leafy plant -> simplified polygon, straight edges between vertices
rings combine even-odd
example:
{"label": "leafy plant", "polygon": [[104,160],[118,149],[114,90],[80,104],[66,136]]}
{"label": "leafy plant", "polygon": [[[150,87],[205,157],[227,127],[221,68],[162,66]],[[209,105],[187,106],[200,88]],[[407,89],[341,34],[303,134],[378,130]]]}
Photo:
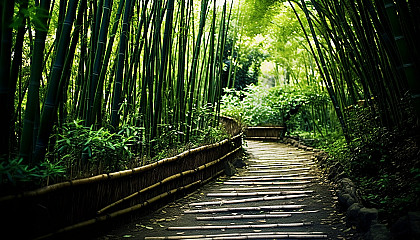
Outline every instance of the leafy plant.
{"label": "leafy plant", "polygon": [[136,146],[141,146],[141,140],[142,128],[131,126],[124,126],[119,132],[113,133],[103,127],[95,131],[92,127],[87,127],[83,126],[81,121],[74,121],[70,123],[64,124],[62,129],[57,135],[57,139],[53,156],[54,159],[60,159],[66,166],[70,178],[86,174],[91,175],[105,172],[116,171],[126,169],[133,164],[137,164],[134,162],[134,153],[137,151]]}
{"label": "leafy plant", "polygon": [[65,177],[65,166],[63,166],[61,161],[59,162],[51,162],[47,160],[35,166],[30,166],[27,164],[25,164],[22,158],[14,158],[7,161],[0,162],[0,184],[5,185],[16,187],[24,187],[24,184],[31,182],[33,183],[28,185],[38,186],[49,185],[50,181],[59,178]]}
{"label": "leafy plant", "polygon": [[10,159],[7,161],[1,161],[0,164],[0,182],[1,184],[8,183],[14,185],[15,185],[21,182],[27,182],[31,181],[36,177],[35,173],[37,169],[36,167],[30,167],[27,165],[23,163],[23,159],[21,158],[12,158],[14,159]]}
{"label": "leafy plant", "polygon": [[328,104],[328,99],[326,95],[318,92],[309,87],[305,88],[301,88],[297,86],[279,86],[270,88],[261,86],[250,85],[243,91],[238,91],[231,89],[225,89],[225,94],[222,98],[222,102],[221,113],[225,115],[237,118],[249,126],[289,125],[292,131],[310,131],[315,128],[315,124],[320,124],[311,119],[319,118],[311,110],[310,106]]}

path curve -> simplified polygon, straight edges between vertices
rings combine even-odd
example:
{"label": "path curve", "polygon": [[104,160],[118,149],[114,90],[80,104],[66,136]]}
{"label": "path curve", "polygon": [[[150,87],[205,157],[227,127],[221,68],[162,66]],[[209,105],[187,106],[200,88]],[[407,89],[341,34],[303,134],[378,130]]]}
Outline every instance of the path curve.
{"label": "path curve", "polygon": [[338,210],[332,187],[324,177],[313,160],[314,153],[310,151],[304,151],[281,143],[257,141],[247,141],[245,147],[250,156],[244,169],[240,169],[237,175],[230,177],[222,177],[188,196],[168,205],[155,213],[137,220],[130,224],[111,231],[96,240],[115,239],[262,239],[357,239],[354,229],[345,226],[345,215]]}

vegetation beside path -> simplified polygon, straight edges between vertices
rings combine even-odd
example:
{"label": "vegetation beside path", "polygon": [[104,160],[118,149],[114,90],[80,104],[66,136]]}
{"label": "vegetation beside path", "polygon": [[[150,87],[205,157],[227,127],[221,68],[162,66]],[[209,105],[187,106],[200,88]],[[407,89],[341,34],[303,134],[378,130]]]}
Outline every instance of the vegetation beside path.
{"label": "vegetation beside path", "polygon": [[220,113],[235,117],[249,125],[286,125],[290,136],[299,136],[309,145],[324,149],[332,156],[330,164],[341,163],[344,173],[353,179],[361,190],[365,205],[381,208],[390,222],[407,212],[420,209],[420,145],[419,125],[420,103],[419,67],[420,5],[418,0],[377,0],[373,1],[351,0],[233,0],[169,1],[155,0],[105,0],[95,1],[5,0],[1,2],[0,95],[2,117],[0,121],[0,182],[2,189],[30,189],[60,181],[138,166],[197,145],[217,141],[228,136],[219,125]]}
{"label": "vegetation beside path", "polygon": [[192,147],[217,141],[228,136],[219,124],[220,96],[228,75],[233,72],[233,66],[227,68],[225,62],[232,57],[225,47],[228,35],[238,31],[234,23],[240,8],[227,1],[217,1],[107,0],[94,1],[82,0],[60,1],[7,0],[1,2],[0,98],[2,113],[0,128],[0,187],[19,191],[52,184],[63,180],[72,179],[131,168],[175,154]]}
{"label": "vegetation beside path", "polygon": [[420,207],[420,196],[419,125],[418,82],[419,48],[415,43],[419,41],[419,19],[420,7],[417,1],[346,1],[305,1],[245,1],[250,14],[244,16],[244,33],[242,49],[258,46],[261,51],[258,85],[230,92],[223,97],[223,113],[242,119],[248,125],[269,125],[282,124],[288,127],[288,136],[298,137],[308,145],[323,149],[330,154],[330,164],[334,165],[338,162],[343,166],[342,173],[352,178],[361,192],[362,200],[366,206],[379,208],[384,221],[392,223],[409,211],[418,211]]}

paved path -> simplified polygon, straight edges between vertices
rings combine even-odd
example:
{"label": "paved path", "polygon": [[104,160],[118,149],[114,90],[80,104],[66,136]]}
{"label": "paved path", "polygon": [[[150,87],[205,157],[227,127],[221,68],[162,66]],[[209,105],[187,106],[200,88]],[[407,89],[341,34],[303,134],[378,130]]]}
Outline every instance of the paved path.
{"label": "paved path", "polygon": [[220,178],[191,195],[173,203],[151,215],[138,220],[133,223],[111,231],[98,239],[177,239],[358,239],[354,234],[354,230],[345,226],[344,221],[344,215],[338,211],[332,188],[323,177],[313,160],[313,153],[301,150],[279,143],[255,141],[247,141],[247,151],[250,155],[247,165],[236,176]]}

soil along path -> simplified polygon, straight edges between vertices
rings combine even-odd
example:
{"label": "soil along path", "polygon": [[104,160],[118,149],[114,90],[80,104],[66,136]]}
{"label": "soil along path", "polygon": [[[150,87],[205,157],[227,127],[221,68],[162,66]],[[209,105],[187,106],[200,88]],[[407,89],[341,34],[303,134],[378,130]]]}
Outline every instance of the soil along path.
{"label": "soil along path", "polygon": [[125,239],[129,238],[140,239],[359,239],[354,235],[356,230],[346,227],[344,220],[344,214],[339,212],[332,188],[323,177],[313,160],[313,152],[300,150],[281,143],[254,141],[247,141],[246,151],[250,154],[246,167],[240,170],[235,176],[220,178],[188,196],[168,205],[155,213],[137,220],[130,224],[111,231],[106,235],[96,239],[100,240],[109,239]]}

